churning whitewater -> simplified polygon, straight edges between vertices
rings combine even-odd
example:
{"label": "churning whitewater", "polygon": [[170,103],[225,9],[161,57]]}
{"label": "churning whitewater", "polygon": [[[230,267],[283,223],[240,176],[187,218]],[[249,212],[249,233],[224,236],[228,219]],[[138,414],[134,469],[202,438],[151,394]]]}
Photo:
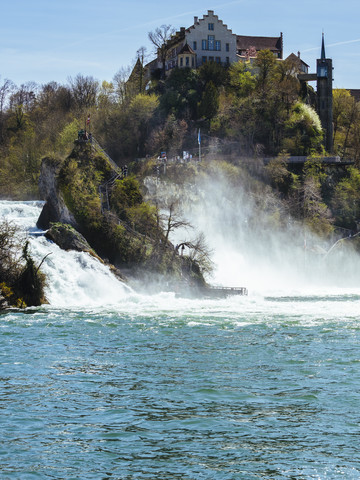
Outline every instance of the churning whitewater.
{"label": "churning whitewater", "polygon": [[[342,279],[332,270],[324,268],[321,276],[314,276],[310,265],[306,265],[306,254],[300,250],[300,258],[290,258],[290,252],[295,253],[287,244],[283,236],[275,241],[274,238],[267,239],[271,245],[276,259],[272,258],[260,243],[265,239],[255,237],[250,241],[242,239],[240,229],[246,220],[244,210],[238,216],[238,222],[224,218],[221,202],[216,197],[213,202],[193,210],[188,215],[192,222],[198,225],[207,235],[215,259],[215,271],[209,281],[218,285],[231,286],[247,286],[250,292],[249,298],[238,297],[221,300],[188,300],[177,299],[173,293],[158,291],[156,295],[148,296],[140,295],[113,275],[109,268],[88,253],[62,250],[54,243],[46,239],[43,232],[35,226],[44,203],[40,201],[20,202],[0,201],[0,217],[20,225],[21,231],[29,238],[32,256],[39,263],[46,257],[41,267],[47,278],[46,296],[50,307],[78,308],[107,307],[116,306],[122,309],[152,307],[156,310],[191,310],[197,307],[211,311],[220,307],[226,311],[236,310],[251,311],[253,306],[268,309],[273,299],[282,299],[281,304],[285,314],[289,302],[284,300],[300,296],[304,301],[303,308],[306,308],[306,298],[311,302],[316,299],[317,307],[323,298],[347,295],[353,296],[359,294],[360,278],[359,269],[354,272],[354,258],[341,259],[343,269],[346,262],[352,275]],[[281,249],[280,242],[286,246]],[[332,304],[332,313],[336,305]]]}
{"label": "churning whitewater", "polygon": [[109,305],[118,303],[131,293],[131,289],[117,280],[108,268],[88,253],[72,251],[66,252],[43,236],[44,232],[35,227],[44,202],[0,202],[0,216],[19,225],[24,233],[28,235],[31,247],[31,253],[38,263],[47,256],[41,267],[47,278],[46,297],[52,307],[73,307]]}

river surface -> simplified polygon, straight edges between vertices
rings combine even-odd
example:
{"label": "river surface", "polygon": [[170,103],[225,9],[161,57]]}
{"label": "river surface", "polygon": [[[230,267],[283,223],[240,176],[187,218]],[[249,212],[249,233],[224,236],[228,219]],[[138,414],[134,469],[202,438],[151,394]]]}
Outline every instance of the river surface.
{"label": "river surface", "polygon": [[[50,281],[47,290],[50,305],[24,311],[11,311],[0,315],[0,408],[1,415],[0,448],[0,479],[79,479],[83,480],[182,479],[246,480],[269,479],[360,479],[359,437],[360,427],[360,288],[339,288],[281,291],[265,294],[249,291],[248,297],[235,297],[222,300],[183,300],[168,292],[150,296],[140,295],[112,278],[107,269],[85,254],[62,252],[41,237],[31,239],[34,256],[40,260],[48,251],[53,252],[43,264]],[[39,203],[0,202],[1,215],[18,221],[29,230],[41,207]]]}

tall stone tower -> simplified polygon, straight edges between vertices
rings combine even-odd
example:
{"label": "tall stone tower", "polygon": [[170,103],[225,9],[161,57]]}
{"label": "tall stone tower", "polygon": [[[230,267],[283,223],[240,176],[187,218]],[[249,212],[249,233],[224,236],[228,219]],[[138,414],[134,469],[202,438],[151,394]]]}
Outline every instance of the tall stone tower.
{"label": "tall stone tower", "polygon": [[333,74],[332,59],[327,59],[325,54],[324,33],[322,36],[321,59],[317,59],[317,102],[318,112],[325,135],[324,142],[324,146],[330,154],[333,150],[333,109],[332,90]]}

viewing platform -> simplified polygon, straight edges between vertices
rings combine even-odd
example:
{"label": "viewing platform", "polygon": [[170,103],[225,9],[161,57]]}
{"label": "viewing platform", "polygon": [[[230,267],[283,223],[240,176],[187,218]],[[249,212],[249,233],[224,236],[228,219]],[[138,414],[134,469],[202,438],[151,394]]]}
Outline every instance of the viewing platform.
{"label": "viewing platform", "polygon": [[243,287],[233,287],[215,286],[211,286],[207,285],[202,287],[198,286],[191,288],[187,285],[178,286],[176,289],[176,297],[194,298],[215,299],[223,299],[232,296],[247,296],[248,292],[247,288]]}
{"label": "viewing platform", "polygon": [[[318,163],[328,169],[341,169],[349,166],[354,165],[354,161],[350,160],[343,160],[338,156],[319,157],[297,156],[285,156],[280,158],[284,159],[287,163],[290,169],[297,173],[302,171],[304,166],[306,162],[313,162]],[[278,157],[268,157],[263,159],[265,165],[268,165],[272,161],[277,160]]]}

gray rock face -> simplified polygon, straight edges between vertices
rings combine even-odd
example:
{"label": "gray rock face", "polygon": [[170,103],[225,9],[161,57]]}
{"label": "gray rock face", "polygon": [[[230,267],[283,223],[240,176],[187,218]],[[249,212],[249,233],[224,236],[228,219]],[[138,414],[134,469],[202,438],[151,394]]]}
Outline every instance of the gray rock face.
{"label": "gray rock face", "polygon": [[65,250],[72,250],[89,252],[93,253],[92,249],[84,237],[78,232],[74,228],[67,224],[61,224],[57,223],[52,225],[46,233],[45,237],[57,244],[61,248]]}
{"label": "gray rock face", "polygon": [[57,175],[61,166],[60,162],[51,158],[46,158],[42,161],[39,185],[39,187],[41,198],[46,201],[42,211],[37,222],[37,227],[45,230],[49,228],[51,223],[57,222],[70,224],[75,228],[77,228],[77,223],[74,217],[66,206],[59,188],[57,180]]}
{"label": "gray rock face", "polygon": [[9,307],[9,305],[6,299],[2,296],[1,291],[0,289],[0,311],[3,310],[4,310]]}

